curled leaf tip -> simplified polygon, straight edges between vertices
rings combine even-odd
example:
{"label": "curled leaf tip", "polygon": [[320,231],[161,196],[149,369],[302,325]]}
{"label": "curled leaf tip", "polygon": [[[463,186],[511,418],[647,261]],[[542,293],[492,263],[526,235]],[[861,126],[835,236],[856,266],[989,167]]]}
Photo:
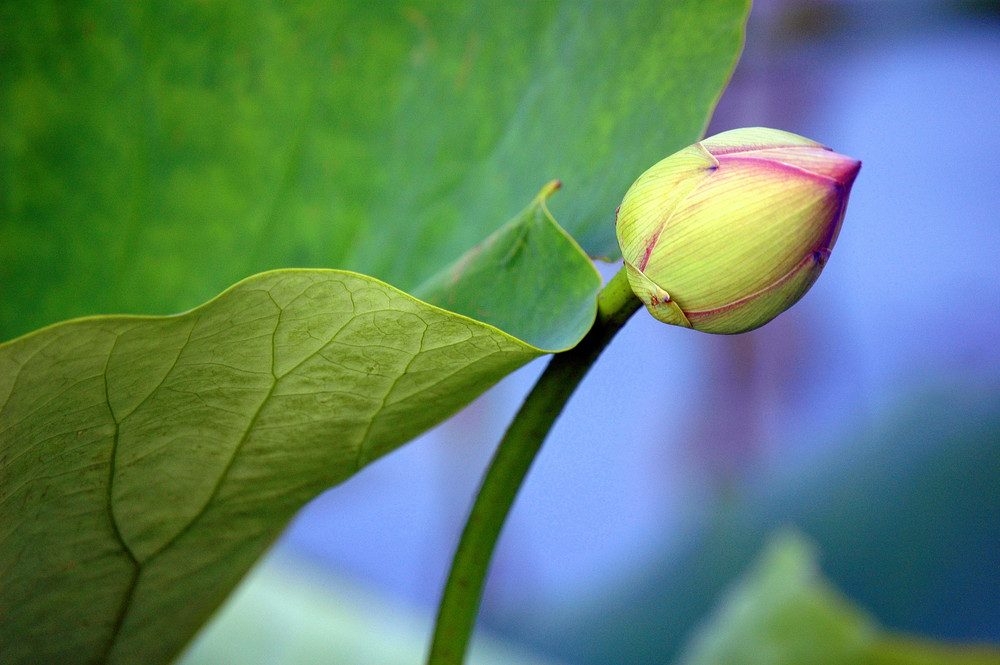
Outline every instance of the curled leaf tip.
{"label": "curled leaf tip", "polygon": [[559,190],[562,186],[561,180],[555,179],[546,184],[540,191],[536,198],[537,201],[542,202],[546,201],[555,191]]}

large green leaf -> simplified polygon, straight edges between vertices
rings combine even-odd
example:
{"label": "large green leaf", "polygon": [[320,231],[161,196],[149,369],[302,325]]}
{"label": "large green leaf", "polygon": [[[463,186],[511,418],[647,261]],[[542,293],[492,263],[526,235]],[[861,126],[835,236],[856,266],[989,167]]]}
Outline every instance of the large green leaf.
{"label": "large green leaf", "polygon": [[819,573],[815,553],[800,536],[787,532],[773,542],[756,567],[724,599],[716,613],[699,632],[680,659],[680,665],[799,665],[806,663],[813,665],[1000,665],[1000,652],[993,648],[949,646],[885,632],[873,619],[854,607],[826,583]]}
{"label": "large green leaf", "polygon": [[284,270],[248,278],[201,308],[173,318],[99,317],[60,324],[0,347],[0,433],[3,453],[0,552],[0,650],[6,662],[96,662],[110,649],[110,662],[153,663],[177,651],[305,501],[450,414],[502,376],[541,352],[491,327],[432,307],[369,277],[338,271]]}
{"label": "large green leaf", "polygon": [[[250,277],[198,309],[173,317],[94,317],[58,324],[0,346],[0,596],[0,650],[5,662],[161,662],[184,644],[300,507],[319,493],[448,416],[512,370],[543,353],[572,347],[592,325],[601,278],[576,244],[561,231],[544,207],[550,187],[516,218],[427,289],[428,295],[446,300],[450,292],[474,292],[460,285],[512,267],[536,275],[539,260],[559,264],[577,285],[575,323],[554,335],[545,317],[526,317],[516,326],[525,339],[553,344],[538,348],[487,324],[429,305],[372,278],[341,270],[281,270]],[[482,302],[502,302],[526,287],[513,278],[479,294]],[[547,313],[568,307],[543,293],[534,301]]]}
{"label": "large green leaf", "polygon": [[[740,47],[747,0],[603,0],[527,2],[444,0],[200,2],[195,0],[41,0],[0,4],[0,340],[64,319],[96,313],[166,314],[193,308],[249,274],[286,266],[354,269],[410,291],[515,214],[545,182],[560,177],[567,191],[554,212],[588,253],[614,255],[613,213],[630,181],[659,158],[699,138]],[[552,289],[562,288],[560,274],[549,271],[543,279]]]}

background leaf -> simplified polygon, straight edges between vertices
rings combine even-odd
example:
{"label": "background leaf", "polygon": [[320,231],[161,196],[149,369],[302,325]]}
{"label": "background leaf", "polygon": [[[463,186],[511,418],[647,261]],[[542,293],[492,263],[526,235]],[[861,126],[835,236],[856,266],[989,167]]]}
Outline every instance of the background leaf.
{"label": "background leaf", "polygon": [[[0,619],[10,630],[0,641],[0,652],[27,663],[41,655],[66,662],[99,660],[149,662],[171,656],[184,644],[303,504],[383,454],[443,420],[509,372],[541,354],[574,346],[592,325],[601,278],[588,259],[549,215],[544,203],[556,185],[544,189],[529,207],[424,290],[442,301],[455,294],[477,293],[476,299],[451,304],[462,310],[485,302],[528,339],[556,344],[541,349],[477,321],[432,307],[371,278],[341,271],[285,270],[250,277],[197,310],[175,317],[92,317],[57,325],[1,345],[0,434],[3,532],[0,542],[0,570],[9,583],[0,590]],[[555,302],[540,293],[541,316],[512,317],[523,275],[539,274],[538,263],[556,265],[575,286],[573,302]],[[552,320],[568,320],[572,325],[552,329]]]}
{"label": "background leaf", "polygon": [[718,665],[736,663],[747,665],[797,665],[801,663],[820,665],[997,665],[1000,661],[1000,652],[990,648],[952,647],[885,633],[868,615],[853,607],[820,577],[815,554],[804,540],[793,533],[785,533],[773,541],[752,571],[727,594],[714,615],[701,629],[680,660],[681,665]]}
{"label": "background leaf", "polygon": [[458,409],[507,373],[543,352],[496,329],[427,305],[372,278],[340,271],[286,270],[250,277],[199,309],[174,317],[94,317],[57,325],[0,346],[0,488],[0,623],[0,649],[4,662],[163,662],[176,653],[305,502]]}
{"label": "background leaf", "polygon": [[[650,164],[699,137],[740,48],[746,0],[595,0],[580,2],[360,2],[238,3],[97,1],[68,3],[44,1],[0,6],[0,285],[0,340],[64,319],[94,313],[170,313],[194,307],[249,274],[284,266],[356,269],[408,290],[430,277],[519,211],[546,181],[560,177],[567,190],[553,211],[590,254],[614,255],[613,213],[629,183]],[[543,281],[558,290],[561,276],[548,273]]]}

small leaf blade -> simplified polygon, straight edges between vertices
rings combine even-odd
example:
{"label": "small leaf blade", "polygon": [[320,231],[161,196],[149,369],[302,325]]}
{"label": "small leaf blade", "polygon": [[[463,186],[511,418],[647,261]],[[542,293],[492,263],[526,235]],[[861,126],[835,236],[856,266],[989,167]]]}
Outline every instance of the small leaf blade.
{"label": "small leaf blade", "polygon": [[601,286],[601,277],[577,243],[555,222],[546,206],[546,199],[562,185],[554,180],[546,186],[528,207],[455,262],[416,288],[413,293],[425,301],[495,326],[539,348],[561,351],[573,347],[593,324],[596,311],[596,296]]}

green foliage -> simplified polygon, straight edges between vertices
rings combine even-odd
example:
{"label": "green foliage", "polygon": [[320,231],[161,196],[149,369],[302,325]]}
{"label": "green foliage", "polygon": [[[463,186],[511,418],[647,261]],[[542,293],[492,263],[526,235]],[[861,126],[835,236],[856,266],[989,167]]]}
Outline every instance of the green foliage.
{"label": "green foliage", "polygon": [[[56,324],[0,345],[0,646],[3,662],[168,662],[305,501],[451,414],[508,372],[542,353],[572,347],[592,325],[599,280],[581,247],[548,215],[542,195],[516,215],[543,183],[559,176],[570,192],[560,210],[587,254],[614,254],[613,212],[627,184],[646,165],[699,137],[738,52],[747,6],[743,0],[531,3],[454,2],[300,3],[92,2],[7,3],[0,8],[0,285],[0,340],[64,319],[99,312],[158,314],[189,309],[251,273],[280,268],[244,280],[201,307],[173,317],[103,316]],[[365,275],[318,268],[360,269],[450,309],[446,312]],[[465,251],[514,216],[475,250]]]}
{"label": "green foliage", "polygon": [[1000,665],[1000,651],[984,648],[952,648],[887,634],[869,617],[852,606],[820,577],[815,554],[798,535],[786,534],[774,540],[755,568],[724,599],[714,616],[699,632],[680,660],[680,665],[719,665],[735,663],[746,665],[909,665]]}

